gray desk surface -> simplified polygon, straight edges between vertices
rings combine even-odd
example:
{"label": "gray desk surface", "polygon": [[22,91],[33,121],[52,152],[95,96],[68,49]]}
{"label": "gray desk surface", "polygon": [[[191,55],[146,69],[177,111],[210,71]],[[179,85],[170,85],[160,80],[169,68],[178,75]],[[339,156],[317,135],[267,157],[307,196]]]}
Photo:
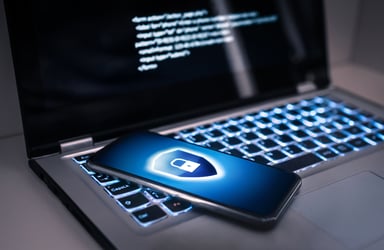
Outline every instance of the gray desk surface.
{"label": "gray desk surface", "polygon": [[[0,166],[1,170],[0,177],[0,249],[95,249],[100,248],[85,230],[55,196],[35,174],[28,167],[26,161],[26,154],[24,148],[22,136],[15,136],[7,138],[0,139]],[[384,76],[373,71],[354,65],[342,66],[332,73],[336,83],[340,86],[360,94],[365,97],[378,102],[384,105]]]}

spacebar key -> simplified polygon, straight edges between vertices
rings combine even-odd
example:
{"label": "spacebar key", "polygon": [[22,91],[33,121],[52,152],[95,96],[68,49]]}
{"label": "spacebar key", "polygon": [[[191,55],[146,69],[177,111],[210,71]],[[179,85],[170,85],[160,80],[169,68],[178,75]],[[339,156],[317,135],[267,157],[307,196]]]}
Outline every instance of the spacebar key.
{"label": "spacebar key", "polygon": [[311,153],[309,153],[298,157],[272,166],[278,168],[287,170],[292,172],[305,167],[315,164],[322,161],[322,159],[315,155]]}

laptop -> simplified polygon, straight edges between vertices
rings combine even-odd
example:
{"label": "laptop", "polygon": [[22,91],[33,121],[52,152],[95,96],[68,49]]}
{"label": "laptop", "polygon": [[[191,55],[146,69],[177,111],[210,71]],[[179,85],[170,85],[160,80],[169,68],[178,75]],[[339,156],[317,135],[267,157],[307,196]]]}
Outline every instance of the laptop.
{"label": "laptop", "polygon": [[[170,249],[212,248],[233,249],[266,248],[271,249],[382,249],[384,245],[384,172],[382,166],[384,138],[384,113],[382,107],[332,86],[328,71],[323,2],[319,0],[259,1],[244,0],[146,1],[51,1],[5,0],[5,6],[23,122],[28,161],[31,168],[49,187],[103,248]],[[188,202],[132,182],[93,171],[86,164],[88,157],[120,136],[133,131],[144,129],[278,168],[298,173],[304,180],[301,190],[278,224],[272,230],[261,230],[230,221],[196,209]]]}

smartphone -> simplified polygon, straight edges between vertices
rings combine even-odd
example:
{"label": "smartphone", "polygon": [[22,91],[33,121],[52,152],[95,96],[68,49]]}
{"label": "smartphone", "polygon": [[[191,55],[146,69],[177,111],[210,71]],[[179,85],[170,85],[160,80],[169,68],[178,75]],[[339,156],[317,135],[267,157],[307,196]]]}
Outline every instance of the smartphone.
{"label": "smartphone", "polygon": [[239,220],[254,225],[272,226],[276,223],[301,186],[301,178],[296,174],[223,153],[147,131],[129,134],[111,143],[92,156],[88,161],[88,165],[95,170],[133,181],[146,186],[160,190],[174,196],[190,201],[194,206],[210,210],[215,213],[219,213],[225,217]]}

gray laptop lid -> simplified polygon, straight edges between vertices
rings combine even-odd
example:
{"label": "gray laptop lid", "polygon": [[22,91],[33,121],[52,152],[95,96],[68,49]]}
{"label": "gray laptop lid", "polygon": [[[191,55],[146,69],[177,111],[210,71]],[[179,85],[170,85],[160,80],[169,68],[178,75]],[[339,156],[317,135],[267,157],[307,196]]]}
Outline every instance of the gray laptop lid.
{"label": "gray laptop lid", "polygon": [[310,80],[318,89],[328,85],[322,1],[291,0],[287,1],[253,1],[249,0],[221,1],[198,0],[192,1],[88,1],[5,0],[6,10],[28,153],[30,157],[59,151],[59,141],[86,135],[98,140],[114,137],[130,129],[153,126],[199,113],[210,112],[226,107],[277,96],[297,93],[297,84]]}

